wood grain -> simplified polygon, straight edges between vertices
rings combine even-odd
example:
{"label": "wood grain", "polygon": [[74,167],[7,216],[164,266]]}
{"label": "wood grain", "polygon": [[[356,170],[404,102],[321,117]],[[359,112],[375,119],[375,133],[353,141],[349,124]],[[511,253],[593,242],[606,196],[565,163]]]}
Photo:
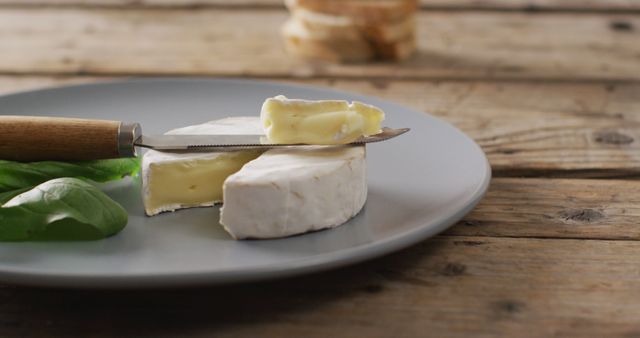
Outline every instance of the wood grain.
{"label": "wood grain", "polygon": [[118,137],[121,122],[103,120],[51,117],[27,116],[10,116],[0,115],[0,158],[6,160],[31,162],[32,161],[57,160],[90,160],[116,158],[120,157]]}
{"label": "wood grain", "polygon": [[[640,2],[632,0],[421,0],[421,7],[425,9],[476,10],[484,9],[489,10],[554,10],[577,11],[618,11],[623,12],[633,10],[640,10]],[[0,0],[0,5],[13,5],[17,6],[34,5],[67,6],[116,6],[139,7],[192,7],[213,6],[262,8],[267,7],[281,8],[284,0]]]}
{"label": "wood grain", "polygon": [[[636,84],[575,84],[569,83],[467,82],[386,81],[382,80],[364,81],[353,81],[319,80],[305,83],[330,85],[336,88],[385,98],[441,117],[462,129],[480,144],[489,157],[495,175],[500,176],[613,177],[639,176],[640,172],[640,98],[640,86]],[[393,112],[388,112],[390,120]]]}
{"label": "wood grain", "polygon": [[284,10],[237,10],[221,9],[181,10],[133,9],[129,10],[103,9],[36,9],[8,8],[0,11],[0,44],[4,47],[0,57],[0,73],[23,74],[133,74],[176,75],[180,74],[273,77],[301,77],[328,76],[357,78],[506,79],[595,80],[636,81],[640,78],[640,40],[635,32],[636,27],[640,27],[640,17],[628,15],[607,15],[558,13],[541,16],[520,13],[432,12],[421,14],[418,21],[419,51],[415,57],[401,64],[343,65],[305,62],[285,55],[279,33],[280,26],[288,16]]}
{"label": "wood grain", "polygon": [[[596,177],[606,178],[619,177],[636,177],[640,175],[640,84],[604,84],[493,82],[452,82],[381,80],[332,80],[296,80],[295,83],[325,86],[379,97],[400,103],[438,116],[457,126],[474,138],[483,148],[489,157],[495,176]],[[59,84],[110,80],[103,78],[65,77],[28,77],[0,76],[0,93]],[[389,121],[393,119],[393,112],[387,112]]]}
{"label": "wood grain", "polygon": [[640,216],[640,181],[618,180],[545,179],[494,178],[492,182],[488,194],[472,212],[461,222],[446,233],[452,235],[497,236],[552,238],[608,239],[612,240],[631,239],[640,240],[640,228],[637,223]]}
{"label": "wood grain", "polygon": [[427,9],[431,8],[448,9],[471,9],[476,10],[480,9],[501,10],[557,10],[580,11],[619,11],[623,12],[640,9],[640,2],[632,0],[422,0],[421,3],[423,8]]}
{"label": "wood grain", "polygon": [[471,237],[438,237],[396,254],[351,268],[282,281],[226,287],[177,290],[103,291],[99,292],[1,287],[0,335],[4,337],[21,336],[37,337],[68,336],[111,337],[115,336],[156,337],[283,337],[498,337],[635,337],[639,331],[637,294],[640,289],[640,272],[634,258],[640,256],[640,243],[627,241],[555,240]]}

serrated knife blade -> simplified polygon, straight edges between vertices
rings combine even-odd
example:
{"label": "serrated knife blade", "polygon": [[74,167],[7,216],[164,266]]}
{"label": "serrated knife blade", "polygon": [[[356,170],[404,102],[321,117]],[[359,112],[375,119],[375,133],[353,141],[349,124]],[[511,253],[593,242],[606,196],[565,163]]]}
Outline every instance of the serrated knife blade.
{"label": "serrated knife blade", "polygon": [[[271,143],[262,135],[153,135],[149,136],[141,135],[134,143],[135,146],[164,151],[214,151],[228,148],[232,149],[263,148],[301,146],[312,146],[315,144],[279,144]],[[409,128],[400,128],[396,129],[384,127],[379,134],[361,137],[350,144],[361,144],[384,141],[393,138],[409,131]]]}
{"label": "serrated knife blade", "polygon": [[[182,152],[193,151],[230,151],[254,148],[264,148],[302,146],[309,146],[309,144],[272,144],[262,135],[143,135],[140,124],[117,121],[53,117],[16,116],[0,116],[0,159],[17,161],[72,160],[92,160],[136,156],[136,147],[143,147],[157,150]],[[377,134],[360,138],[351,144],[360,144],[384,141],[407,132],[409,128],[394,129],[385,127]]]}

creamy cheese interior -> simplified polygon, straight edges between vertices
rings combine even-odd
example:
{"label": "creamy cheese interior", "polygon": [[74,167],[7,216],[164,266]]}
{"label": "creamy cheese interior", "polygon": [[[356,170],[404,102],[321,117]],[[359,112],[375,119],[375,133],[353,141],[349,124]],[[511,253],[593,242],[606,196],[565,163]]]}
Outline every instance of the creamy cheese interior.
{"label": "creamy cheese interior", "polygon": [[144,203],[148,214],[153,214],[161,210],[202,206],[222,202],[222,186],[227,177],[241,169],[244,164],[258,157],[261,152],[246,152],[223,153],[216,157],[212,158],[190,159],[167,162],[149,163],[147,175],[148,181],[147,198]]}
{"label": "creamy cheese interior", "polygon": [[[149,150],[143,157],[142,163],[143,185],[143,198],[146,214],[150,216],[166,211],[172,211],[182,208],[213,205],[222,201],[222,186],[227,177],[237,171],[246,163],[258,157],[264,151],[260,150],[251,150],[236,152],[216,152],[174,153]],[[211,134],[263,134],[258,118],[237,117],[219,120],[173,130],[167,134],[190,134],[194,135]]]}
{"label": "creamy cheese interior", "polygon": [[371,135],[380,132],[382,119],[384,121],[384,113],[379,109],[373,106],[354,101],[350,104],[343,100],[329,100],[313,101],[293,99],[288,99],[284,96],[278,96],[265,100],[261,112],[261,122],[267,137],[273,143],[288,143],[323,144],[327,145],[338,144],[344,144],[352,142],[364,135]]}

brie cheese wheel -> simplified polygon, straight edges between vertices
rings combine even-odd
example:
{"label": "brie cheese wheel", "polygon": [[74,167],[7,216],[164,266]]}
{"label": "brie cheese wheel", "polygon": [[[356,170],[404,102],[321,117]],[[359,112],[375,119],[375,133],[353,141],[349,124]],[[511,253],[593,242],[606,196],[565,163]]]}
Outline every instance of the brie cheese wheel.
{"label": "brie cheese wheel", "polygon": [[[189,207],[208,206],[224,201],[221,211],[220,222],[235,239],[254,238],[273,238],[293,235],[343,224],[360,211],[366,201],[367,191],[365,145],[345,146],[275,148],[264,152],[260,150],[214,153],[169,153],[150,150],[143,157],[142,164],[143,186],[143,199],[147,215]],[[169,134],[263,134],[260,119],[256,117],[222,119],[199,125],[172,130]]]}
{"label": "brie cheese wheel", "polygon": [[265,100],[261,110],[261,121],[267,137],[273,143],[291,143],[322,144],[326,145],[351,143],[360,137],[378,133],[381,129],[381,123],[384,118],[384,113],[376,107],[355,101],[351,104],[343,100],[329,100],[313,101],[294,99],[289,99],[281,95]]}
{"label": "brie cheese wheel", "polygon": [[243,166],[241,170],[228,177],[224,184],[224,202],[221,212],[220,222],[235,239],[252,238],[271,238],[288,236],[325,228],[335,227],[344,223],[360,211],[366,201],[367,191],[365,145],[348,146],[320,147],[276,148],[266,152],[256,159]]}
{"label": "brie cheese wheel", "polygon": [[[259,150],[250,150],[237,152],[197,153],[173,153],[148,150],[142,158],[143,197],[146,214],[150,216],[166,211],[172,211],[182,208],[205,206],[211,206],[222,201],[222,186],[225,179],[230,175],[237,171],[246,163],[258,157],[263,152]],[[263,134],[258,118],[240,118],[228,118],[198,125],[171,130],[166,134],[190,134],[194,135],[213,134]]]}

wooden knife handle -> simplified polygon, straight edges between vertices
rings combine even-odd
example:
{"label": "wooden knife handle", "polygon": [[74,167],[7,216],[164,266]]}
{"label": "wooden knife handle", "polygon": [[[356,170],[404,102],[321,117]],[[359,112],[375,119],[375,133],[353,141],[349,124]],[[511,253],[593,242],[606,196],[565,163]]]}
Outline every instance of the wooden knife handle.
{"label": "wooden knife handle", "polygon": [[0,159],[17,161],[68,160],[73,161],[102,159],[135,156],[135,150],[133,142],[140,132],[139,124],[127,124],[117,121],[97,120],[51,117],[13,116],[0,116]]}

